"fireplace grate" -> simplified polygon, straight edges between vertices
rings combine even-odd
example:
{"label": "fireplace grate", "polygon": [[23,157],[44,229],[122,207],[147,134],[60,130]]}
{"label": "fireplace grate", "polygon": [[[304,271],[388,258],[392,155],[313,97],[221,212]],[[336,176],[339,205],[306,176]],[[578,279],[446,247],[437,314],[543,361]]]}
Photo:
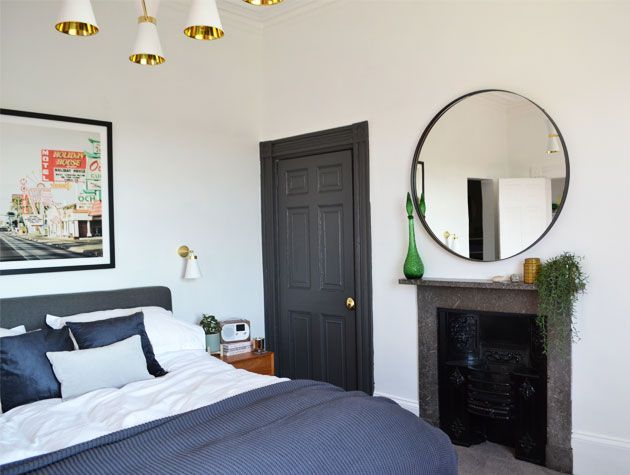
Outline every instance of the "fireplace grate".
{"label": "fireplace grate", "polygon": [[533,315],[517,315],[440,309],[438,353],[440,425],[454,443],[467,446],[488,440],[514,447],[515,457],[544,465],[546,437],[546,360],[535,340],[539,337]]}

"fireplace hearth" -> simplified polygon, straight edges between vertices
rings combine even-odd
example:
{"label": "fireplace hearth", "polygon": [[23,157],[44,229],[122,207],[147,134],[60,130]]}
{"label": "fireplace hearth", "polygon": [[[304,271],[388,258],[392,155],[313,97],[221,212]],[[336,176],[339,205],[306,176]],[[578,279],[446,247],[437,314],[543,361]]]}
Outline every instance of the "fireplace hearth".
{"label": "fireplace hearth", "polygon": [[546,359],[540,345],[540,336],[535,321],[535,315],[513,314],[439,308],[438,313],[438,382],[440,426],[449,436],[453,443],[466,446],[489,441],[513,447],[516,458],[543,465],[545,461],[546,431]]}

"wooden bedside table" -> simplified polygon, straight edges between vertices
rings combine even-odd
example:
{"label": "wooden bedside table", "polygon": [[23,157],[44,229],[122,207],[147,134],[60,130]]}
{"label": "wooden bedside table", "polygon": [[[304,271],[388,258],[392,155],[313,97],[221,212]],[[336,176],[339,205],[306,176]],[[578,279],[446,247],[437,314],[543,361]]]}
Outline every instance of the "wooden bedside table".
{"label": "wooden bedside table", "polygon": [[240,354],[231,356],[222,356],[217,354],[212,355],[231,365],[237,368],[264,375],[275,376],[274,357],[274,353],[270,351],[262,353],[257,353],[253,352]]}

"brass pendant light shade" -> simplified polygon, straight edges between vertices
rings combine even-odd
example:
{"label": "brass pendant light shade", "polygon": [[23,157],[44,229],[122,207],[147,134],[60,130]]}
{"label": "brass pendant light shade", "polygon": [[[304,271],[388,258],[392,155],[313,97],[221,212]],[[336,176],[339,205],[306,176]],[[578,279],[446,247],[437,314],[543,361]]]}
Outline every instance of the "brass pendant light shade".
{"label": "brass pendant light shade", "polygon": [[73,36],[90,36],[99,32],[99,28],[96,21],[90,0],[64,0],[55,28],[59,32]]}
{"label": "brass pendant light shade", "polygon": [[218,39],[224,36],[224,31],[221,29],[215,27],[202,25],[196,25],[188,27],[184,30],[184,34],[189,37],[194,39],[203,40],[209,40]]}
{"label": "brass pendant light shade", "polygon": [[243,0],[247,3],[257,6],[268,6],[275,5],[282,2],[284,0]]}
{"label": "brass pendant light shade", "polygon": [[95,25],[87,23],[82,22],[68,21],[63,21],[65,22],[60,22],[55,25],[56,30],[62,33],[67,34],[73,36],[90,36],[95,34],[99,32],[99,28]]}
{"label": "brass pendant light shade", "polygon": [[[161,45],[157,29],[157,20],[154,16],[150,16],[147,6],[146,0],[141,0],[141,9],[142,15],[138,17],[138,30],[134,47],[129,58],[130,61],[137,64],[153,66],[163,64],[166,60],[163,54]],[[154,0],[150,5],[154,9],[150,12],[155,16],[160,2]]]}
{"label": "brass pendant light shade", "polygon": [[224,33],[215,0],[193,0],[187,22],[183,33],[190,38],[201,40],[211,40],[218,39],[224,36]]}
{"label": "brass pendant light shade", "polygon": [[129,58],[131,62],[142,65],[149,65],[151,66],[163,64],[166,60],[163,54],[157,30],[156,19],[148,16],[144,17],[142,16],[138,18],[138,31],[134,48],[132,53]]}

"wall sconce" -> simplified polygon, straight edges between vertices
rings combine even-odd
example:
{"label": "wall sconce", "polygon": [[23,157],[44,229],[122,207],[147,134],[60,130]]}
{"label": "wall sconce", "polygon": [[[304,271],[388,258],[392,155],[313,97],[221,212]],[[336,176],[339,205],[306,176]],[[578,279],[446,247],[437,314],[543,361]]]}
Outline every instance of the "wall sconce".
{"label": "wall sconce", "polygon": [[187,259],[186,263],[186,267],[184,277],[186,279],[196,279],[201,277],[201,273],[199,268],[197,255],[195,254],[193,250],[189,249],[188,246],[183,245],[178,248],[177,253],[180,257]]}
{"label": "wall sconce", "polygon": [[561,152],[561,145],[559,139],[559,135],[556,131],[551,123],[548,123],[548,129],[546,150],[547,158],[551,158],[552,155]]}

